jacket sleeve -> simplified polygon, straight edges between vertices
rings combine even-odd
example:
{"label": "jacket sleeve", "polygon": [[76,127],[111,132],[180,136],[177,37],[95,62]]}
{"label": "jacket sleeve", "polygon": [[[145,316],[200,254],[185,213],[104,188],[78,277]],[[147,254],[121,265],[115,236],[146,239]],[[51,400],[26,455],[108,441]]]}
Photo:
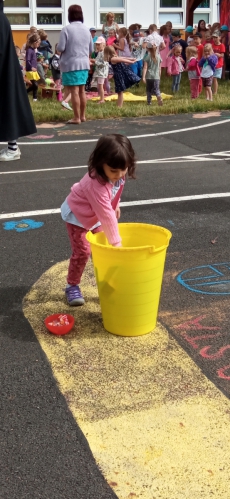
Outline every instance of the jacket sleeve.
{"label": "jacket sleeve", "polygon": [[204,64],[206,60],[203,56],[200,61],[198,63],[199,66],[202,67],[203,67]]}
{"label": "jacket sleeve", "polygon": [[217,64],[218,63],[218,59],[216,55],[214,54],[212,54],[212,55],[208,57],[208,62],[212,69],[214,71]]}
{"label": "jacket sleeve", "polygon": [[59,40],[57,48],[58,52],[62,52],[61,53],[65,51],[66,47],[67,36],[65,28],[63,29],[61,30],[63,31],[61,31]]}
{"label": "jacket sleeve", "polygon": [[98,219],[101,223],[102,228],[108,240],[109,244],[116,246],[121,246],[121,238],[119,234],[117,221],[114,209],[112,208],[110,194],[108,188],[99,184],[99,182],[95,181],[91,183],[91,189],[88,193],[88,200]]}
{"label": "jacket sleeve", "polygon": [[31,61],[32,57],[32,53],[31,50],[27,49],[29,50],[26,50],[26,69],[27,71],[31,71],[32,69],[32,65]]}
{"label": "jacket sleeve", "polygon": [[187,65],[187,69],[190,70],[196,70],[197,66],[197,62],[196,59],[193,58]]}

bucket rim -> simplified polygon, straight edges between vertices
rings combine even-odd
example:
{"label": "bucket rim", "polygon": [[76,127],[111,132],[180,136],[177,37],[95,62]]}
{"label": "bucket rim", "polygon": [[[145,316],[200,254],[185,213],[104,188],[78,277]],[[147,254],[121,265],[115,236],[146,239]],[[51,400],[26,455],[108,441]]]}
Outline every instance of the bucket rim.
{"label": "bucket rim", "polygon": [[118,226],[142,226],[147,227],[156,228],[165,233],[165,236],[167,233],[167,241],[163,246],[159,247],[156,249],[154,245],[150,245],[152,244],[142,246],[134,247],[131,246],[127,248],[114,246],[110,245],[106,245],[94,242],[92,239],[96,234],[94,234],[90,231],[87,232],[86,237],[87,241],[91,244],[96,247],[107,248],[114,251],[122,251],[123,252],[136,251],[134,252],[146,250],[150,252],[151,253],[155,253],[160,252],[167,248],[171,239],[172,235],[171,231],[161,226],[151,224],[141,223],[134,223],[130,222],[132,223],[119,223]]}

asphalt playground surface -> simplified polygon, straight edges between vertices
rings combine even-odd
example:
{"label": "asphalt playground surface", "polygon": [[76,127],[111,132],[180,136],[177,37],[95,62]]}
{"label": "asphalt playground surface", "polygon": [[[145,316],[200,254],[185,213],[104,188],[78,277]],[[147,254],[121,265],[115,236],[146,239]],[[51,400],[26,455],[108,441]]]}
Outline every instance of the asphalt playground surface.
{"label": "asphalt playground surface", "polygon": [[[0,498],[5,499],[23,498],[36,499],[124,499],[139,497],[143,499],[228,498],[229,467],[213,471],[208,459],[221,461],[218,445],[225,453],[228,466],[230,452],[226,429],[229,424],[230,368],[229,313],[230,275],[229,236],[230,182],[230,112],[218,112],[209,114],[168,116],[85,122],[79,127],[61,124],[56,126],[38,127],[37,135],[19,139],[22,155],[20,161],[0,164],[0,229],[1,233],[0,328],[1,423],[0,428]],[[121,222],[137,222],[161,225],[171,230],[173,236],[168,251],[159,314],[161,332],[167,340],[167,346],[161,355],[169,355],[171,349],[183,364],[175,377],[171,362],[167,377],[167,365],[164,365],[164,383],[168,383],[170,400],[175,405],[182,397],[188,408],[193,396],[199,406],[215,399],[215,414],[209,425],[217,428],[213,444],[200,457],[200,463],[206,461],[207,478],[196,470],[188,490],[181,476],[165,486],[165,476],[149,476],[147,485],[130,482],[129,475],[134,476],[135,467],[130,460],[124,483],[115,480],[117,461],[107,466],[98,449],[97,432],[101,431],[99,422],[119,417],[119,410],[124,418],[123,434],[118,452],[127,460],[129,456],[125,440],[131,438],[124,417],[134,411],[131,400],[125,404],[110,391],[111,401],[101,404],[92,398],[87,410],[81,404],[82,393],[73,395],[75,379],[70,390],[66,377],[72,378],[71,366],[66,367],[67,355],[70,359],[75,347],[71,334],[59,342],[47,333],[42,323],[46,305],[52,293],[52,308],[63,302],[63,312],[68,310],[58,280],[70,255],[68,238],[58,210],[73,184],[85,174],[88,158],[99,136],[110,133],[121,133],[130,137],[137,156],[137,179],[127,181],[122,198]],[[102,341],[112,341],[108,332],[103,334],[99,309],[94,310],[91,321]],[[161,386],[161,381],[153,379],[153,372],[147,381],[149,391],[145,401],[146,413],[152,409],[149,404],[151,388],[154,384]],[[87,337],[83,346],[86,370],[88,350],[92,351],[94,342]],[[78,335],[84,334],[84,307],[79,311],[82,328]],[[105,445],[110,438],[106,424],[103,431]],[[153,352],[155,348],[147,337],[142,340]],[[82,367],[81,383],[87,385],[87,377]],[[160,397],[157,403],[160,412],[165,405]],[[185,418],[194,419],[194,406]],[[37,296],[44,307],[38,310]],[[185,459],[182,451],[175,459]],[[142,410],[140,399],[136,414]],[[183,449],[183,435],[178,445]],[[143,371],[139,371],[140,388]],[[149,463],[146,457],[140,467]],[[86,329],[91,327],[87,316]],[[186,425],[181,421],[180,430]],[[132,353],[135,363],[135,349]]]}

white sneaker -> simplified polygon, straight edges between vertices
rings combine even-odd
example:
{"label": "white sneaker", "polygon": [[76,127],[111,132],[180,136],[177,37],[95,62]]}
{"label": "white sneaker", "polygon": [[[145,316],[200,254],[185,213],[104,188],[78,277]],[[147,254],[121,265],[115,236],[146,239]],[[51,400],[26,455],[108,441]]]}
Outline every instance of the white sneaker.
{"label": "white sneaker", "polygon": [[12,151],[9,150],[7,149],[1,151],[0,154],[0,161],[11,161],[20,159],[21,153],[19,148],[16,149],[18,150],[10,152]]}
{"label": "white sneaker", "polygon": [[62,101],[61,104],[63,107],[70,111],[72,111],[72,109],[70,105],[64,101]]}
{"label": "white sneaker", "polygon": [[34,102],[37,102],[37,99],[33,99]]}

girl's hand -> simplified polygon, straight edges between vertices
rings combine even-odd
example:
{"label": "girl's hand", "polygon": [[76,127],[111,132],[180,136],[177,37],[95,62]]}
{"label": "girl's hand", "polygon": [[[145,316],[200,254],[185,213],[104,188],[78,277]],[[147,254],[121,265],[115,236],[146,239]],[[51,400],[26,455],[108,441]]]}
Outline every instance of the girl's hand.
{"label": "girl's hand", "polygon": [[143,77],[142,79],[144,84],[145,83],[146,85],[146,78]]}
{"label": "girl's hand", "polygon": [[119,206],[117,206],[115,210],[115,214],[118,221],[120,218],[121,212]]}
{"label": "girl's hand", "polygon": [[37,69],[33,67],[32,66],[32,71],[35,72],[37,71]]}

